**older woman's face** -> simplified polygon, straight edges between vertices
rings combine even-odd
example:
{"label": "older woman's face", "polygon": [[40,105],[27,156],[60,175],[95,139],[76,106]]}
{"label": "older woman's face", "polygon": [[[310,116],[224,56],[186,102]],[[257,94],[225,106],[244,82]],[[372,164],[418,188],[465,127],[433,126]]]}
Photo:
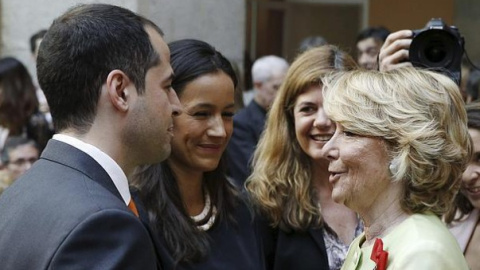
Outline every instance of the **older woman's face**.
{"label": "older woman's face", "polygon": [[480,209],[480,130],[474,129],[469,129],[469,133],[472,138],[474,147],[474,154],[472,159],[469,163],[467,168],[462,176],[462,187],[461,191],[469,200],[475,208]]}
{"label": "older woman's face", "polygon": [[386,191],[389,187],[391,182],[388,168],[389,164],[389,160],[387,148],[384,142],[381,138],[361,136],[344,129],[341,125],[337,123],[335,133],[331,140],[324,147],[325,156],[330,160],[329,170],[330,174],[329,180],[333,187],[332,194],[333,200],[338,203],[343,204],[352,209],[360,213],[365,212],[372,208],[374,203],[382,203],[379,199]]}
{"label": "older woman's face", "polygon": [[325,144],[332,136],[335,130],[335,126],[327,116],[323,108],[322,86],[317,85],[310,87],[304,92],[297,97],[293,111],[294,117],[296,138],[300,146],[305,153],[313,159],[319,159],[324,158],[322,149]]}

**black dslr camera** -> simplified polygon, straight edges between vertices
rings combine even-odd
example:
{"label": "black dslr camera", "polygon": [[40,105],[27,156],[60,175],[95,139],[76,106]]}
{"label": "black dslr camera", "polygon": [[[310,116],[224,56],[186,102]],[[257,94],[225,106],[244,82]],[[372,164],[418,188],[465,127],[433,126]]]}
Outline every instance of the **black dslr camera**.
{"label": "black dslr camera", "polygon": [[434,18],[429,21],[424,29],[413,30],[413,38],[409,50],[409,55],[410,61],[414,66],[426,68],[438,71],[450,77],[460,86],[461,70],[461,63],[464,50],[464,39],[460,34],[458,30],[455,26],[449,26],[444,23],[442,19]]}

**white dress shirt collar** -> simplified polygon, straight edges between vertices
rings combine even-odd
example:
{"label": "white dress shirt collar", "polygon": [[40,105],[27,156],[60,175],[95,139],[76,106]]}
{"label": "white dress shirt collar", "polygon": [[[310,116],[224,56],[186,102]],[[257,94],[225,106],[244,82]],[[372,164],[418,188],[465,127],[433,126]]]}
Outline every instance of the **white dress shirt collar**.
{"label": "white dress shirt collar", "polygon": [[118,164],[109,156],[105,153],[96,147],[92,145],[70,136],[63,134],[54,134],[53,139],[63,142],[72,146],[84,152],[91,157],[105,170],[112,180],[115,186],[119,192],[126,205],[128,205],[130,201],[131,197],[127,178],[125,174]]}

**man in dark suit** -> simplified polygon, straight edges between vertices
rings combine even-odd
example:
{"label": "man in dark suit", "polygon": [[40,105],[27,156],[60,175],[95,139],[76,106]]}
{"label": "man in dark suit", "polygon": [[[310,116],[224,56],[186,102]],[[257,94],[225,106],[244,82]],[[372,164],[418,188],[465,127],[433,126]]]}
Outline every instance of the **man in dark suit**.
{"label": "man in dark suit", "polygon": [[242,186],[250,173],[249,165],[260,136],[264,128],[267,111],[274,99],[278,90],[284,79],[289,65],[285,59],[272,55],[259,58],[255,61],[252,67],[252,76],[254,88],[254,96],[252,101],[243,109],[238,112],[234,117],[234,130],[227,148],[228,175],[233,179],[236,185]]}
{"label": "man in dark suit", "polygon": [[171,86],[172,72],[168,47],[163,40],[161,30],[151,22],[123,8],[100,4],[77,6],[55,20],[40,45],[37,66],[39,81],[49,103],[55,127],[58,133],[50,140],[39,161],[0,196],[0,269],[158,269],[156,248],[148,227],[138,217],[137,209],[129,191],[127,179],[137,165],[161,162],[169,155],[172,132],[172,117],[181,113],[179,101]]}

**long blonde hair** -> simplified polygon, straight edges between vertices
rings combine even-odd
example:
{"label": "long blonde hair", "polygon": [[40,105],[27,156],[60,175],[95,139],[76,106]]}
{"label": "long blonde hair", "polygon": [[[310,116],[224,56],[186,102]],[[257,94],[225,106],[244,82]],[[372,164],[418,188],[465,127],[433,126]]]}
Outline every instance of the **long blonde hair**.
{"label": "long blonde hair", "polygon": [[312,166],[310,158],[303,152],[296,138],[294,124],[293,107],[298,96],[312,85],[321,85],[322,78],[333,71],[350,70],[357,68],[355,61],[348,55],[331,44],[311,49],[299,55],[288,70],[286,77],[268,114],[265,129],[254,153],[252,165],[254,170],[246,182],[246,186],[251,198],[260,211],[267,216],[274,227],[279,226],[283,229],[305,230],[311,226],[320,226],[322,221],[321,213],[313,191],[312,180]]}

